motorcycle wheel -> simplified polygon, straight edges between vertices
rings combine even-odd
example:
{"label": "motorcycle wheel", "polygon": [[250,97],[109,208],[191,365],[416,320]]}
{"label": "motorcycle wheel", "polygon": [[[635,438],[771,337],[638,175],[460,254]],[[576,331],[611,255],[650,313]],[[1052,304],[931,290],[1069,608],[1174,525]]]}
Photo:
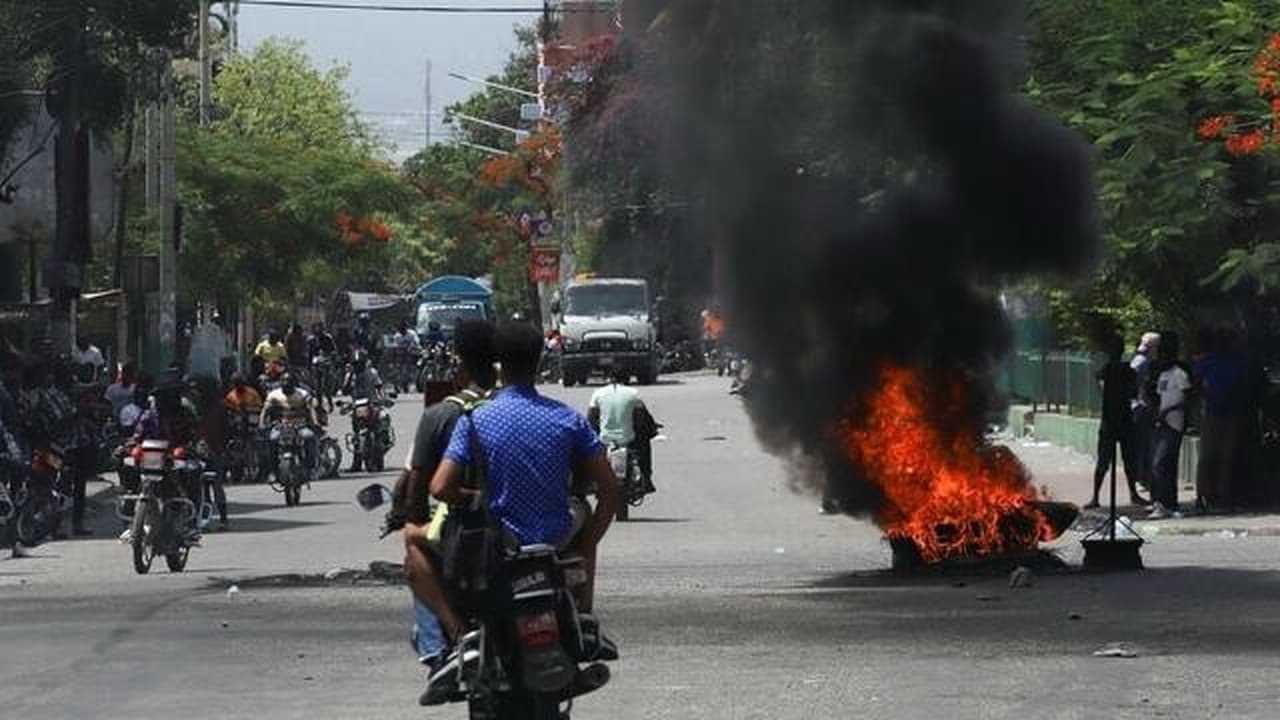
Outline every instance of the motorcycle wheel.
{"label": "motorcycle wheel", "polygon": [[629,514],[631,505],[628,497],[622,497],[619,501],[615,515],[617,521],[621,522],[625,522],[629,520]]}
{"label": "motorcycle wheel", "polygon": [[300,502],[300,495],[301,489],[300,485],[290,483],[284,485],[284,494],[286,506],[290,507],[298,505]]}
{"label": "motorcycle wheel", "polygon": [[188,560],[190,549],[189,547],[184,547],[174,552],[170,553],[165,556],[167,566],[171,572],[179,573],[184,571]]}
{"label": "motorcycle wheel", "polygon": [[372,472],[383,472],[385,465],[385,454],[380,451],[375,451],[367,458],[366,467]]}
{"label": "motorcycle wheel", "polygon": [[146,540],[146,527],[145,520],[150,511],[149,505],[138,505],[131,526],[131,546],[134,568],[137,574],[145,575],[150,571],[154,555],[153,551]]}
{"label": "motorcycle wheel", "polygon": [[338,478],[343,460],[343,450],[335,438],[327,437],[321,441],[320,451],[321,459],[321,472],[320,477],[323,479]]}
{"label": "motorcycle wheel", "polygon": [[18,511],[15,526],[16,537],[24,546],[33,547],[40,543],[43,539],[52,533],[56,519],[56,515],[46,502],[29,499]]}

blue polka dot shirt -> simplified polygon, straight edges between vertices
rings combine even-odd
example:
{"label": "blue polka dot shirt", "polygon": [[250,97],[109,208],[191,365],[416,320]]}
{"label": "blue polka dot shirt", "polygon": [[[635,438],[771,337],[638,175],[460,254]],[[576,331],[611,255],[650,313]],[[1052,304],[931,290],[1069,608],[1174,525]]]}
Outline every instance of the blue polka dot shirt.
{"label": "blue polka dot shirt", "polygon": [[470,420],[465,416],[458,420],[444,456],[464,466],[472,462],[469,429],[473,421],[486,464],[490,511],[497,520],[523,544],[559,544],[570,531],[569,494],[572,467],[603,449],[600,440],[582,415],[561,402],[542,396],[533,387],[515,386],[502,389],[495,398],[475,411]]}

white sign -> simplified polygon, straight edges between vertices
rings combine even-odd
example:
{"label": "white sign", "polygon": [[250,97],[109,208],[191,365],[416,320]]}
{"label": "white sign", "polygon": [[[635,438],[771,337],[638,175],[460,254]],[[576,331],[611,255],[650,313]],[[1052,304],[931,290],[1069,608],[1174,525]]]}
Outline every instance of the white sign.
{"label": "white sign", "polygon": [[543,110],[540,103],[523,103],[520,109],[520,118],[524,121],[538,121],[542,119],[543,114]]}

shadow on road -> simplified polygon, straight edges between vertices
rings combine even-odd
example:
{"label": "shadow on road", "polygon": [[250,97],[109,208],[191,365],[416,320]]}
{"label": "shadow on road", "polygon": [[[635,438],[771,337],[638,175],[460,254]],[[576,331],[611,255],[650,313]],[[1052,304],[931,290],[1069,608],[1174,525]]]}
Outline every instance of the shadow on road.
{"label": "shadow on road", "polygon": [[633,516],[625,521],[620,521],[629,524],[644,524],[648,523],[655,524],[665,524],[686,523],[694,521],[690,518],[663,517]]}
{"label": "shadow on road", "polygon": [[277,532],[290,529],[331,524],[324,522],[297,520],[286,520],[250,517],[246,518],[239,518],[232,516],[230,534]]}

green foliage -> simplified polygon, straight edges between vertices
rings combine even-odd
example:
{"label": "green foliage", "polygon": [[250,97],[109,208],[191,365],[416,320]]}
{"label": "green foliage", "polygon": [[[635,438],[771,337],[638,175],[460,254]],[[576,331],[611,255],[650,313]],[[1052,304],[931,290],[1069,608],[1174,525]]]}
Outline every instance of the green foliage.
{"label": "green foliage", "polygon": [[297,303],[377,268],[392,257],[390,245],[369,241],[352,246],[344,242],[335,224],[339,212],[365,218],[399,211],[410,201],[409,190],[391,169],[341,150],[316,147],[306,151],[258,138],[224,132],[188,131],[181,138],[180,192],[187,212],[187,246],[182,256],[183,287],[195,296],[269,304]]}
{"label": "green foliage", "polygon": [[[1034,0],[1030,3],[1032,24],[1030,97],[1091,140],[1097,152],[1097,171],[1107,251],[1092,286],[1066,292],[1057,304],[1064,318],[1085,313],[1124,314],[1149,303],[1153,315],[1146,322],[1189,331],[1199,308],[1222,300],[1221,290],[1238,287],[1249,272],[1275,266],[1244,261],[1272,224],[1271,200],[1280,198],[1280,177],[1273,159],[1232,160],[1219,143],[1202,141],[1195,133],[1196,122],[1210,114],[1232,112],[1259,102],[1249,73],[1253,59],[1274,27],[1274,4],[1265,0],[1241,0],[1207,3],[1194,0]],[[1202,282],[1209,277],[1230,282]]]}
{"label": "green foliage", "polygon": [[294,146],[370,153],[375,147],[366,129],[358,120],[351,98],[343,86],[348,74],[346,66],[335,66],[323,71],[314,67],[299,42],[274,38],[261,42],[250,54],[238,57],[228,64],[217,77],[214,89],[214,102],[218,109],[217,130]]}

